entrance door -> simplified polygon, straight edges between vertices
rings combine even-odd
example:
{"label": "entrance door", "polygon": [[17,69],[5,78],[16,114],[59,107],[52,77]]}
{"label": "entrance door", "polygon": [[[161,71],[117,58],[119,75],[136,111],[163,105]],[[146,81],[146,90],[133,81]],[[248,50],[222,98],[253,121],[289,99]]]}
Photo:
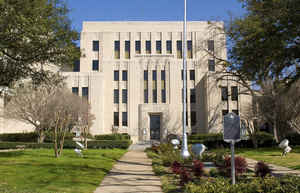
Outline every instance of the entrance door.
{"label": "entrance door", "polygon": [[160,140],[160,115],[150,115],[150,139],[153,140]]}

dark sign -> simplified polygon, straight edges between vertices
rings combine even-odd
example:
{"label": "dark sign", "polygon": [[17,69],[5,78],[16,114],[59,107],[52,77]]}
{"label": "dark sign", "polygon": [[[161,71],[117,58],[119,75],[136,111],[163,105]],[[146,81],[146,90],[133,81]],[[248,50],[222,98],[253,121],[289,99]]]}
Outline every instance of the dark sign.
{"label": "dark sign", "polygon": [[224,141],[228,142],[233,141],[239,141],[240,139],[240,117],[233,113],[228,113],[228,114],[224,116],[224,134],[223,132],[224,137]]}

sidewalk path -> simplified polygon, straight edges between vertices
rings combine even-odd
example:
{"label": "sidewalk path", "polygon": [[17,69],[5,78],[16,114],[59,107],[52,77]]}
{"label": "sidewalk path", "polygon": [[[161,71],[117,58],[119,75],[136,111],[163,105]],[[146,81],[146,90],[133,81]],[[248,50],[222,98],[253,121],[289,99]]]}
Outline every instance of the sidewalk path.
{"label": "sidewalk path", "polygon": [[[272,170],[272,174],[275,176],[290,175],[295,175],[300,176],[300,170],[293,170],[286,167],[284,167],[272,164],[268,164],[271,170]],[[252,159],[246,158],[246,160],[248,164],[248,169],[252,170],[253,172],[254,170],[255,165],[258,161]]]}
{"label": "sidewalk path", "polygon": [[160,178],[154,175],[152,171],[152,164],[151,160],[147,158],[146,154],[144,152],[144,146],[137,145],[133,145],[125,155],[115,164],[113,168],[110,172],[103,180],[100,186],[96,189],[94,193],[162,193],[161,186]]}

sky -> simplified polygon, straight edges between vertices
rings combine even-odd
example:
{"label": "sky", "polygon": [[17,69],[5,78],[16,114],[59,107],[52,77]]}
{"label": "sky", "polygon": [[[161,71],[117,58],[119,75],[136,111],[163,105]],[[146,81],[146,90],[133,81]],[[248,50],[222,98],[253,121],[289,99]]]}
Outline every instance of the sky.
{"label": "sky", "polygon": [[[73,27],[80,32],[82,28],[82,22],[85,21],[172,21],[183,20],[183,11],[184,0],[66,0],[67,4],[71,11],[69,14]],[[245,12],[238,0],[187,0],[187,19],[195,21],[212,20],[216,20],[229,21],[230,15],[237,17],[242,16]]]}

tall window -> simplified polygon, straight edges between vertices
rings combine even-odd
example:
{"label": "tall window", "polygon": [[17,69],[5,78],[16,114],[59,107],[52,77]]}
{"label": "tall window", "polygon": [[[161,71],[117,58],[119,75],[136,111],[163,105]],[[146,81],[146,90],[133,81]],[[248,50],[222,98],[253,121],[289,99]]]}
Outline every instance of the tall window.
{"label": "tall window", "polygon": [[89,92],[88,87],[82,87],[82,97],[86,99],[87,101],[89,97]]}
{"label": "tall window", "polygon": [[171,40],[167,40],[166,42],[167,54],[172,54],[172,41]]}
{"label": "tall window", "polygon": [[184,70],[181,70],[181,80],[185,79],[183,78],[184,76]]}
{"label": "tall window", "polygon": [[208,59],[208,67],[209,71],[210,71],[214,72],[215,70],[215,61],[210,59],[209,61]]}
{"label": "tall window", "polygon": [[80,60],[76,60],[74,63],[73,68],[73,72],[80,72]]}
{"label": "tall window", "polygon": [[208,51],[214,52],[214,40],[209,40],[207,41],[208,47]]}
{"label": "tall window", "polygon": [[122,102],[123,104],[127,104],[127,97],[128,99],[127,94],[127,89],[122,89]]}
{"label": "tall window", "polygon": [[119,112],[114,112],[114,126],[119,126]]}
{"label": "tall window", "polygon": [[196,94],[195,89],[190,89],[190,103],[196,103]]}
{"label": "tall window", "polygon": [[154,70],[152,72],[152,83],[153,89],[157,89],[157,72],[158,71]]}
{"label": "tall window", "polygon": [[153,103],[157,103],[157,89],[153,89]]}
{"label": "tall window", "polygon": [[190,70],[190,80],[195,80],[195,70]]}
{"label": "tall window", "polygon": [[93,60],[92,63],[92,70],[95,71],[99,71],[99,60]]}
{"label": "tall window", "polygon": [[113,55],[115,55],[115,59],[120,59],[120,41],[115,41],[114,44],[115,44],[114,47],[115,54]]}
{"label": "tall window", "polygon": [[146,54],[151,54],[151,41],[147,40],[146,43]]}
{"label": "tall window", "polygon": [[93,51],[99,51],[99,41],[93,41],[93,49],[92,47]]}
{"label": "tall window", "polygon": [[144,89],[144,103],[148,103],[148,89]]}
{"label": "tall window", "polygon": [[177,40],[177,58],[180,59],[182,58],[182,41],[181,40]]}
{"label": "tall window", "polygon": [[165,70],[162,70],[161,73],[161,89],[165,89]]}
{"label": "tall window", "polygon": [[193,51],[192,46],[192,42],[193,41],[189,40],[187,42],[187,58],[191,59],[192,57],[193,59]]}
{"label": "tall window", "polygon": [[114,81],[119,81],[119,71],[115,70],[117,71],[114,71]]}
{"label": "tall window", "polygon": [[118,89],[114,89],[114,104],[119,104],[119,90]]}
{"label": "tall window", "polygon": [[196,111],[191,111],[191,126],[195,126],[197,122]]}
{"label": "tall window", "polygon": [[130,59],[130,41],[125,41],[125,59]]}
{"label": "tall window", "polygon": [[127,112],[122,112],[122,126],[128,126],[128,123]]}
{"label": "tall window", "polygon": [[139,41],[135,41],[135,50],[136,54],[141,54],[141,41],[137,40]]}
{"label": "tall window", "polygon": [[156,40],[156,52],[157,54],[161,54],[162,53],[161,42],[159,39],[157,42]]}
{"label": "tall window", "polygon": [[122,73],[122,79],[123,81],[127,81],[127,70],[123,70]]}
{"label": "tall window", "polygon": [[221,87],[221,95],[222,101],[227,101],[228,99],[228,88],[226,87]]}
{"label": "tall window", "polygon": [[77,87],[72,87],[72,93],[78,96],[79,94],[79,88]]}
{"label": "tall window", "polygon": [[166,89],[162,89],[161,92],[161,97],[162,103],[166,103]]}
{"label": "tall window", "polygon": [[237,101],[238,99],[238,87],[236,86],[232,86],[231,89],[231,97],[232,101]]}

